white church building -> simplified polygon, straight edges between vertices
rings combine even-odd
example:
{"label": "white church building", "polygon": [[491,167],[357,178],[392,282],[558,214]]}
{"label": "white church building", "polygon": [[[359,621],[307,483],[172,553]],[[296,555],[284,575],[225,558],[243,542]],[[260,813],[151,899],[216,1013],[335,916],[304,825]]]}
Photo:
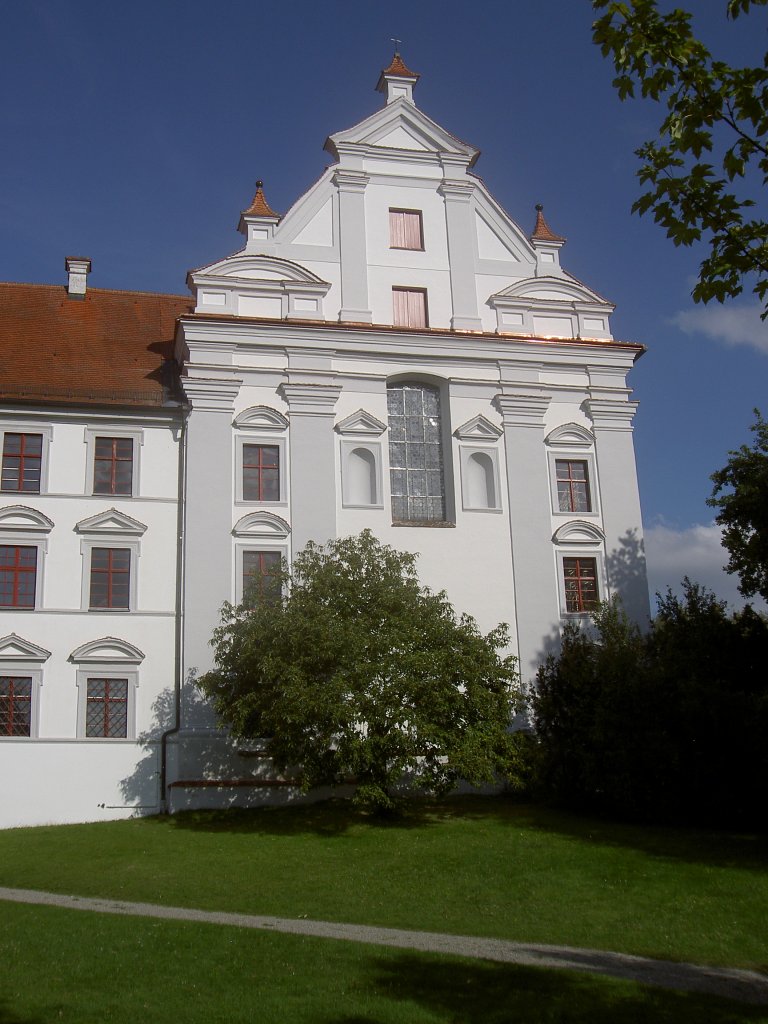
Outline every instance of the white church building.
{"label": "white church building", "polygon": [[282,216],[269,208],[261,181],[238,226],[245,240],[234,254],[188,273],[185,297],[89,288],[90,260],[69,258],[67,285],[0,284],[0,445],[0,826],[107,819],[191,807],[243,805],[294,798],[292,781],[277,775],[262,747],[230,742],[199,693],[194,679],[213,665],[209,641],[224,601],[239,602],[247,586],[268,588],[275,565],[307,544],[370,529],[385,543],[419,554],[420,578],[487,629],[508,621],[523,678],[530,680],[567,619],[587,615],[596,602],[618,593],[633,619],[649,617],[632,428],[636,409],[626,378],[643,346],[614,340],[610,326],[612,304],[561,268],[564,240],[550,229],[539,206],[530,235],[513,221],[472,170],[480,152],[431,120],[414,103],[417,75],[396,55],[377,83],[384,102],[370,118],[326,140],[331,162],[318,181]]}

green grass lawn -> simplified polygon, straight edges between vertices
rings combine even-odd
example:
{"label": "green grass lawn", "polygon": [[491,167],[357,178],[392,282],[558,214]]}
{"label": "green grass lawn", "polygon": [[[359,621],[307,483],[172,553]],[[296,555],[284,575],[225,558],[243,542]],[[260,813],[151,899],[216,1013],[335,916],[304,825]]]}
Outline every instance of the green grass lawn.
{"label": "green grass lawn", "polygon": [[189,1024],[451,1024],[583,1024],[767,1024],[767,1010],[720,999],[667,991],[600,977],[385,949],[351,943],[258,932],[222,926],[128,918],[70,910],[0,903],[0,1024],[166,1024],[177,1020]]}
{"label": "green grass lawn", "polygon": [[657,957],[760,969],[768,967],[768,880],[765,838],[609,824],[495,798],[470,797],[424,806],[404,820],[384,825],[343,803],[243,812],[185,814],[177,817],[0,832],[0,885],[250,913],[313,918],[610,949]]}

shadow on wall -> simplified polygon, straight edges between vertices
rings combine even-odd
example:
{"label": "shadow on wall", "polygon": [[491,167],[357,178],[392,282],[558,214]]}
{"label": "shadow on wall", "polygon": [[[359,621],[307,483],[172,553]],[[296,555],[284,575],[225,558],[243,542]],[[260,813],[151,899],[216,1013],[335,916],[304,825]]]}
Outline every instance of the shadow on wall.
{"label": "shadow on wall", "polygon": [[143,752],[132,773],[120,782],[120,788],[125,802],[148,814],[153,808],[158,812],[161,803],[160,784],[160,750],[162,733],[173,727],[175,715],[175,699],[173,689],[165,688],[159,693],[152,706],[152,724],[150,728],[139,735],[136,740]]}
{"label": "shadow on wall", "polygon": [[607,577],[612,592],[620,597],[626,613],[643,628],[647,626],[649,611],[649,597],[644,542],[639,538],[637,529],[630,529],[619,540],[619,546],[609,553],[606,560]]}

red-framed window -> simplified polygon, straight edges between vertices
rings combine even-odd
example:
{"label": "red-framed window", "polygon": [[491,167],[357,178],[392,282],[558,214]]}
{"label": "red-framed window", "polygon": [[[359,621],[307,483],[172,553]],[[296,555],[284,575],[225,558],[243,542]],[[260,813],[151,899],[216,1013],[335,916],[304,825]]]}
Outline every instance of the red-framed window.
{"label": "red-framed window", "polygon": [[389,209],[390,243],[391,248],[418,250],[424,250],[423,237],[422,215],[420,211],[400,209]]}
{"label": "red-framed window", "polygon": [[556,460],[556,471],[559,512],[587,513],[592,511],[590,487],[588,469],[588,462],[581,460]]}
{"label": "red-framed window", "polygon": [[130,583],[131,553],[129,549],[95,547],[91,549],[90,596],[89,605],[91,609],[130,609]]}
{"label": "red-framed window", "polygon": [[31,736],[32,677],[0,676],[0,736]]}
{"label": "red-framed window", "polygon": [[85,727],[86,737],[127,738],[128,710],[128,688],[129,684],[127,679],[96,678],[87,678],[87,686]]}
{"label": "red-framed window", "polygon": [[398,287],[393,287],[393,322],[395,326],[423,328],[428,326],[427,298],[426,289],[413,289]]}
{"label": "red-framed window", "polygon": [[37,565],[37,546],[0,545],[0,607],[9,608],[35,608]]}
{"label": "red-framed window", "polygon": [[278,501],[280,497],[280,450],[278,445],[243,444],[243,501]]}
{"label": "red-framed window", "polygon": [[597,562],[595,558],[568,557],[563,559],[566,611],[570,613],[589,612],[597,606],[599,599],[597,583]]}
{"label": "red-framed window", "polygon": [[94,447],[94,469],[93,494],[131,495],[133,483],[133,439],[116,437],[96,437]]}
{"label": "red-framed window", "polygon": [[266,603],[272,603],[278,601],[280,594],[280,582],[279,575],[281,564],[281,556],[279,552],[261,551],[243,551],[243,602],[253,607]]}
{"label": "red-framed window", "polygon": [[12,492],[39,493],[41,484],[43,441],[43,434],[33,434],[8,432],[4,434],[0,490]]}

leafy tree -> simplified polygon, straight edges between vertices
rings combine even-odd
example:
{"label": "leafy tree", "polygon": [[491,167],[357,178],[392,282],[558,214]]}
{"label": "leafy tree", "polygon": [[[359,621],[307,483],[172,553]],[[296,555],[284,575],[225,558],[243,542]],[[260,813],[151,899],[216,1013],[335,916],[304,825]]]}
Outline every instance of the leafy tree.
{"label": "leafy tree", "polygon": [[755,409],[756,422],[750,427],[756,437],[753,446],[744,445],[731,452],[727,465],[711,476],[715,486],[708,504],[719,509],[716,522],[724,528],[723,543],[729,553],[728,572],[739,574],[739,591],[746,596],[759,595],[768,602],[768,424]]}
{"label": "leafy tree", "polygon": [[470,616],[457,616],[444,595],[419,586],[414,556],[381,544],[368,530],[358,536],[336,540],[323,547],[309,544],[281,574],[282,596],[250,606],[224,606],[222,622],[212,639],[217,667],[199,680],[222,720],[238,737],[269,737],[269,756],[282,768],[301,765],[302,788],[357,779],[356,799],[380,810],[392,809],[402,788],[407,785],[444,793],[462,779],[476,785],[516,773],[517,742],[508,732],[512,714],[522,706],[514,658],[497,653],[508,642],[507,626],[500,625],[484,637]]}
{"label": "leafy tree", "polygon": [[[676,245],[690,246],[704,238],[709,247],[692,294],[695,301],[723,300],[743,292],[744,278],[764,303],[768,287],[768,223],[754,212],[755,201],[748,193],[762,188],[768,178],[768,54],[761,67],[734,67],[714,58],[705,45],[692,33],[691,14],[679,9],[660,14],[656,0],[593,0],[593,8],[600,14],[593,26],[593,39],[613,61],[617,75],[613,82],[622,100],[634,96],[638,86],[641,95],[666,106],[666,113],[656,137],[635,150],[642,163],[637,176],[646,189],[633,205],[633,212],[651,213]],[[733,20],[768,0],[727,0],[726,15]]]}
{"label": "leafy tree", "polygon": [[768,656],[768,621],[747,608],[732,615],[714,595],[686,579],[682,599],[669,592],[662,598],[650,631],[642,635],[628,622],[619,604],[609,603],[600,606],[588,631],[576,626],[566,628],[560,656],[550,656],[540,670],[533,704],[537,745],[535,754],[538,782],[545,796],[570,807],[646,821],[734,825],[765,830],[764,808],[768,802],[768,749],[764,741],[768,722],[768,683],[764,667]]}

